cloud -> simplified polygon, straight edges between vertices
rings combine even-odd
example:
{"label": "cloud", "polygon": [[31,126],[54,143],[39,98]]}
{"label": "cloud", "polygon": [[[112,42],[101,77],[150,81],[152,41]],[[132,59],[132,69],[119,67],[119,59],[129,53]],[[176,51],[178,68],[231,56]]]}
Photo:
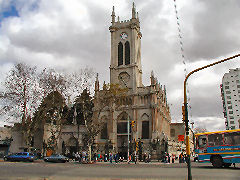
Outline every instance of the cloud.
{"label": "cloud", "polygon": [[[19,16],[13,16],[2,19],[0,29],[0,74],[4,74],[14,63],[23,62],[40,67],[50,67],[67,71],[72,71],[78,68],[92,67],[98,72],[101,83],[105,80],[109,83],[110,47],[110,36],[109,27],[111,23],[111,11],[114,4],[116,14],[121,20],[130,19],[132,3],[128,1],[117,0],[113,1],[107,0],[100,1],[94,0],[71,0],[67,1],[61,0],[28,0],[0,1],[0,12],[12,6],[18,11]],[[179,44],[177,25],[173,1],[163,0],[164,1],[155,0],[149,1],[139,0],[135,2],[140,19],[142,36],[142,53],[143,81],[145,85],[150,85],[150,72],[153,70],[160,83],[166,85],[168,100],[170,105],[173,122],[182,121],[181,108],[183,100],[184,67],[189,72],[197,68],[227,57],[239,52],[240,37],[237,30],[240,26],[239,15],[239,0],[230,1],[218,0],[206,1],[188,0],[176,1],[183,40],[185,59],[187,66],[183,66]],[[199,72],[191,76],[188,81],[188,85],[192,117],[191,121],[204,123],[201,118],[208,119],[206,125],[211,127],[215,118],[217,128],[224,128],[224,124],[219,86],[223,75],[230,69],[239,68],[239,58],[232,61]],[[212,126],[209,130],[216,128]]]}

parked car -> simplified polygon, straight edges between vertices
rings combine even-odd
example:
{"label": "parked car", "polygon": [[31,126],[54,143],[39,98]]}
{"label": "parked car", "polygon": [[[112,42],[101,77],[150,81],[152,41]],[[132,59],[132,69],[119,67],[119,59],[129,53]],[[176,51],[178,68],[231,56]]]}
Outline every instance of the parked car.
{"label": "parked car", "polygon": [[5,156],[4,155],[4,160],[7,161],[26,161],[33,162],[36,158],[34,154],[33,153],[25,152],[21,152],[13,154]]}
{"label": "parked car", "polygon": [[44,161],[47,162],[61,162],[66,163],[64,162],[69,162],[69,158],[60,154],[52,154],[52,155],[48,157],[44,157]]}

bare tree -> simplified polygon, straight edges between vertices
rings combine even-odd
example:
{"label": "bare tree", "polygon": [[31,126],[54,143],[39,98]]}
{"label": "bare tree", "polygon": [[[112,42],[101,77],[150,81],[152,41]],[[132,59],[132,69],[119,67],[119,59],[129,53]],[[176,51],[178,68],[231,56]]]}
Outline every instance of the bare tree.
{"label": "bare tree", "polygon": [[[103,127],[103,122],[101,122],[100,116],[106,107],[111,108],[115,108],[120,105],[121,105],[121,100],[125,99],[126,94],[127,90],[128,89],[120,87],[120,85],[116,84],[105,84],[104,82],[104,86],[102,91],[99,91],[100,95],[99,96],[95,96],[94,102],[93,104],[93,100],[90,96],[90,93],[85,89],[81,95],[76,101],[80,103],[87,132],[85,133],[84,140],[85,142],[88,147],[89,159],[91,163],[91,158],[92,146],[96,137],[101,131]],[[93,112],[93,108],[97,111]]]}
{"label": "bare tree", "polygon": [[45,69],[47,68],[43,69],[39,76],[39,84],[43,92],[43,96],[45,97],[49,94],[54,91],[59,91],[62,95],[65,90],[66,92],[67,87],[67,80],[64,74],[59,73],[53,69]]}
{"label": "bare tree", "polygon": [[64,96],[68,99],[69,102],[67,103],[72,103],[75,101],[76,97],[80,95],[83,91],[84,89],[88,89],[90,91],[90,95],[93,89],[94,84],[94,80],[95,72],[92,70],[94,69],[88,68],[87,67],[83,69],[78,69],[78,70],[66,75],[67,83],[67,90],[68,91],[64,92]]}
{"label": "bare tree", "polygon": [[18,63],[10,71],[7,76],[4,83],[5,91],[0,94],[2,94],[1,98],[3,106],[1,110],[1,114],[7,115],[8,121],[12,120],[14,122],[21,122],[21,130],[23,134],[23,139],[27,146],[30,146],[31,137],[33,132],[32,131],[34,125],[31,117],[36,110],[40,103],[42,94],[40,89],[38,85],[37,78],[36,67],[32,67],[22,63]]}

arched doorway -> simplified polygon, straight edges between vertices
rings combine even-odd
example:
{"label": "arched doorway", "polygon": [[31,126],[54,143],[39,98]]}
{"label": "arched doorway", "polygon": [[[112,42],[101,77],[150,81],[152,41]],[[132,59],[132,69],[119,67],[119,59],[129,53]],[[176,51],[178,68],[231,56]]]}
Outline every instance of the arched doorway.
{"label": "arched doorway", "polygon": [[68,151],[69,154],[70,152],[70,155],[74,155],[72,154],[77,152],[77,144],[78,142],[76,138],[74,137],[70,137],[67,142],[66,145],[66,147]]}
{"label": "arched doorway", "polygon": [[[126,159],[127,159],[128,145],[128,129],[127,131],[128,123],[128,114],[125,112],[123,112],[118,116],[117,121],[117,149],[119,154]],[[131,126],[130,128],[130,141],[131,139]]]}

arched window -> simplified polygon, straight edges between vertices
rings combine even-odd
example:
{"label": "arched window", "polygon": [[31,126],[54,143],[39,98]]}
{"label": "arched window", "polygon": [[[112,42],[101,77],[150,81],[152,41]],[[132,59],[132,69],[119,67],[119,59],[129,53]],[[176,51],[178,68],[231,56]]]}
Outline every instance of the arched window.
{"label": "arched window", "polygon": [[[128,125],[127,124],[128,118],[129,118],[127,113],[125,112],[123,112],[118,116],[117,121],[117,133],[119,134],[123,134],[127,133],[127,129]],[[131,129],[130,130],[131,132]]]}
{"label": "arched window", "polygon": [[149,139],[149,121],[142,121],[142,139]]}
{"label": "arched window", "polygon": [[131,64],[130,63],[130,45],[128,41],[125,43],[125,65]]}
{"label": "arched window", "polygon": [[118,66],[123,65],[123,44],[120,42],[119,41],[118,48]]}
{"label": "arched window", "polygon": [[170,129],[170,136],[173,137],[175,136],[175,129]]}
{"label": "arched window", "polygon": [[101,139],[108,139],[108,134],[107,123],[104,123],[101,131]]}

